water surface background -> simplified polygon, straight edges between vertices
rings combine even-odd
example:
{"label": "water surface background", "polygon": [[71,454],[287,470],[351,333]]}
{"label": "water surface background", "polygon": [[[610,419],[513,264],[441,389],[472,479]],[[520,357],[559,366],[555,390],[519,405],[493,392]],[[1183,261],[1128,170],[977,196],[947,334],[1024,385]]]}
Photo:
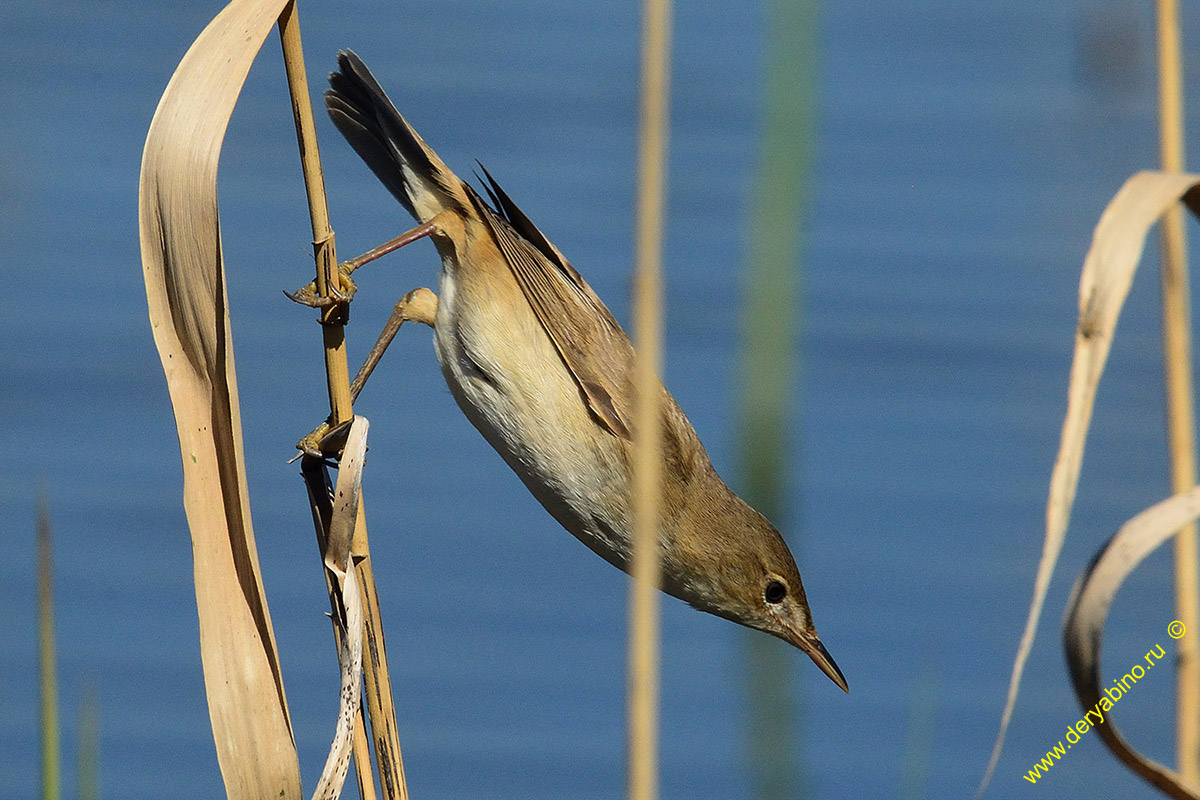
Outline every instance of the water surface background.
{"label": "water surface background", "polygon": [[[1152,23],[1146,5],[1132,2],[877,3],[832,2],[820,11],[816,160],[804,233],[801,364],[786,520],[821,634],[853,688],[844,696],[798,652],[789,659],[802,704],[796,752],[813,798],[892,797],[899,791],[915,698],[932,697],[924,796],[966,797],[986,764],[1041,545],[1045,492],[1065,403],[1079,267],[1098,213],[1128,174],[1157,164]],[[146,127],[174,66],[219,4],[20,2],[0,29],[0,240],[7,304],[0,336],[0,439],[8,448],[0,568],[0,796],[34,797],[37,785],[33,524],[39,482],[52,503],[67,780],[82,686],[94,683],[101,701],[101,786],[104,798],[212,798],[222,792],[205,705],[175,429],[146,314],[137,243],[137,174]],[[366,497],[410,789],[415,797],[613,798],[624,792],[624,578],[550,520],[456,409],[435,366],[428,329],[404,330],[357,407],[373,421]],[[421,134],[464,176],[478,157],[625,320],[631,247],[638,22],[635,3],[466,2],[330,3],[300,9],[315,89],[341,46],[359,51]],[[277,41],[267,41],[232,122],[221,165],[221,209],[255,528],[306,785],[316,780],[332,728],[338,678],[311,526],[290,444],[326,413],[315,315],[282,297],[311,275],[308,223]],[[677,8],[667,256],[667,382],[733,484],[740,291],[761,121],[766,18],[762,4],[694,1]],[[1073,578],[1116,525],[1166,494],[1154,246],[1124,313],[1097,409],[1076,511],[991,797],[1152,796],[1089,735],[1035,788],[1020,777],[1079,717],[1063,666],[1057,623]],[[664,604],[663,797],[748,797],[745,632],[668,599]],[[401,231],[410,222],[324,119],[318,120],[339,251],[345,258]],[[1118,596],[1105,643],[1104,676],[1118,675],[1167,638],[1169,559],[1153,555]],[[434,249],[422,243],[361,273],[350,346],[359,357],[400,293],[437,282]],[[1114,712],[1126,735],[1149,756],[1171,762],[1172,679],[1152,671]],[[1200,59],[1187,56],[1186,81],[1200,87]],[[1200,41],[1196,14],[1187,15],[1184,44]]]}

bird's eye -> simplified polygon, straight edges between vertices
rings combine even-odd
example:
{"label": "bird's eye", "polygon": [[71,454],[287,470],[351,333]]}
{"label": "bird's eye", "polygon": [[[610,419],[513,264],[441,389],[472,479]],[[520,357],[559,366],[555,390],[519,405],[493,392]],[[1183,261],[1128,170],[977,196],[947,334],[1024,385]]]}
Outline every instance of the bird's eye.
{"label": "bird's eye", "polygon": [[764,598],[766,602],[773,605],[781,603],[787,595],[788,590],[786,584],[777,579],[770,579],[766,584],[764,592]]}

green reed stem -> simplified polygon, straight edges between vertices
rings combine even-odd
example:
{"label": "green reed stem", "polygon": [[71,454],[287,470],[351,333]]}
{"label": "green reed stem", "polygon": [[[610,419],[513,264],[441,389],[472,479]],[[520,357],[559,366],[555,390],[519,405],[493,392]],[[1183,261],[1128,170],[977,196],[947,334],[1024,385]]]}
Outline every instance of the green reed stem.
{"label": "green reed stem", "polygon": [[[801,229],[807,203],[813,154],[815,65],[817,15],[815,0],[773,0],[768,5],[764,124],[750,234],[743,317],[743,362],[740,405],[741,472],[745,499],[778,525],[782,523],[788,504],[785,499],[793,438],[797,375],[800,295]],[[799,705],[787,647],[759,635],[746,636],[750,709],[749,755],[757,800],[788,800],[802,795],[803,773],[796,748]]]}

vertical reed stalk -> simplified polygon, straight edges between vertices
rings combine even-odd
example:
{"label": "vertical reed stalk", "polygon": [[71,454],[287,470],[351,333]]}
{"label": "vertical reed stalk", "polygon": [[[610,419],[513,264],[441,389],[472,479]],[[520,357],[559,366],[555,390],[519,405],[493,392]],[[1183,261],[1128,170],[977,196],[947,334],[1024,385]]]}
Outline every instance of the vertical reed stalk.
{"label": "vertical reed stalk", "polygon": [[662,252],[667,147],[671,9],[669,0],[644,0],[643,19],[634,292],[634,325],[636,345],[633,487],[634,534],[631,573],[629,684],[628,796],[633,800],[656,800],[658,791],[659,627],[660,552],[658,539],[662,472],[661,444],[662,396],[659,379],[662,357]]}
{"label": "vertical reed stalk", "polygon": [[[741,474],[745,499],[781,528],[787,511],[785,498],[788,450],[793,441],[790,415],[794,411],[798,366],[797,335],[800,300],[801,231],[807,199],[813,146],[816,33],[816,0],[772,0],[767,6],[764,114],[752,216],[749,221],[747,265],[742,314],[742,357],[740,409]],[[753,633],[745,637],[748,679],[749,729],[748,759],[756,800],[786,800],[801,796],[804,776],[797,751],[798,701],[789,652],[777,641]],[[796,533],[793,529],[792,546],[796,550]]]}
{"label": "vertical reed stalk", "polygon": [[[378,601],[369,552],[364,506],[360,501],[354,537],[353,552],[364,602],[365,650],[368,654],[365,671],[366,697],[383,795],[388,800],[406,800],[407,796]],[[280,34],[296,126],[310,214],[316,263],[316,283],[319,296],[329,296],[331,290],[339,289],[334,235],[330,225],[313,115],[302,51],[300,29],[294,1],[285,7],[279,19]],[[336,425],[349,420],[353,414],[344,330],[346,317],[335,304],[322,311],[321,325],[332,423]],[[373,781],[370,775],[370,760],[364,737],[355,735],[354,756],[361,791],[373,793]]]}
{"label": "vertical reed stalk", "polygon": [[60,777],[60,758],[55,636],[53,604],[53,578],[50,523],[47,499],[43,495],[38,502],[37,530],[38,574],[37,598],[39,627],[40,717],[41,727],[41,800],[59,800],[61,794]]}
{"label": "vertical reed stalk", "polygon": [[[1161,231],[1164,362],[1167,408],[1167,419],[1172,489],[1177,494],[1196,486],[1197,474],[1193,382],[1191,363],[1190,318],[1183,209],[1177,205],[1164,216]],[[1164,172],[1184,171],[1184,142],[1179,17],[1176,0],[1158,0],[1160,139]],[[1177,641],[1177,759],[1180,774],[1194,786],[1200,783],[1200,637],[1186,636]],[[1191,631],[1200,631],[1200,583],[1197,576],[1197,527],[1193,524],[1180,531],[1175,540],[1176,617]]]}

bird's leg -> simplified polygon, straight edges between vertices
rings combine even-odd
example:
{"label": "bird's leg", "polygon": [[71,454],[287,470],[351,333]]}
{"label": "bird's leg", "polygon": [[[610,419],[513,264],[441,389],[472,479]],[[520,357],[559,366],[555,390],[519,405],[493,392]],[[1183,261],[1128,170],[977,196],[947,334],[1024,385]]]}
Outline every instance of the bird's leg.
{"label": "bird's leg", "polygon": [[355,258],[349,260],[339,265],[339,269],[345,268],[347,275],[365,264],[402,247],[432,234],[436,229],[436,218],[429,220]]}
{"label": "bird's leg", "polygon": [[438,302],[438,297],[428,288],[418,288],[409,292],[396,304],[383,329],[351,383],[350,389],[352,400],[356,400],[367,380],[403,323],[407,321],[421,323],[434,328]]}
{"label": "bird's leg", "polygon": [[433,233],[436,228],[435,220],[430,220],[355,258],[342,262],[337,266],[340,278],[341,291],[331,289],[328,296],[318,296],[315,280],[293,293],[285,292],[286,296],[293,301],[310,307],[323,308],[338,303],[350,303],[356,291],[356,286],[350,275],[358,268],[391,252]]}
{"label": "bird's leg", "polygon": [[[329,296],[319,296],[315,280],[293,293],[284,292],[287,297],[297,303],[316,308],[324,308],[336,304],[348,305],[356,292],[356,286],[350,275],[360,267],[406,245],[432,234],[437,230],[438,217],[429,220],[355,258],[338,264],[341,292],[330,287]],[[436,296],[427,289],[417,289],[405,296],[396,306],[385,328],[351,386],[352,398],[356,398],[367,378],[405,320],[424,322],[432,326],[437,303]],[[339,453],[348,427],[343,425],[332,428],[328,419],[300,440],[296,446],[302,455],[323,459]]]}
{"label": "bird's leg", "polygon": [[[352,400],[356,400],[364,385],[404,322],[417,322],[434,327],[438,302],[436,295],[427,288],[418,288],[409,292],[396,304],[383,329],[352,382],[350,388]],[[304,455],[321,458],[331,457],[341,451],[348,428],[347,424],[332,428],[328,422],[324,422],[300,440],[295,447]]]}

